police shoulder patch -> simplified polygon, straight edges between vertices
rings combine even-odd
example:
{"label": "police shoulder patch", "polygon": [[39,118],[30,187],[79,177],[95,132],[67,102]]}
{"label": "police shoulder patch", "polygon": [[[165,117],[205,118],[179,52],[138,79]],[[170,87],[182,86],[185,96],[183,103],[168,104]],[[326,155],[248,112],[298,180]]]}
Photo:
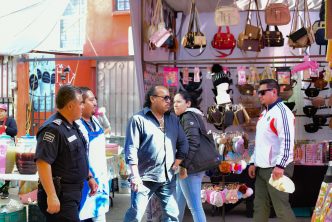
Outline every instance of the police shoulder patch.
{"label": "police shoulder patch", "polygon": [[62,121],[61,119],[56,119],[52,121],[54,122],[52,123],[58,124],[56,125],[61,125]]}
{"label": "police shoulder patch", "polygon": [[44,136],[43,137],[43,141],[47,141],[48,142],[53,143],[55,136],[54,134],[49,132],[45,132]]}

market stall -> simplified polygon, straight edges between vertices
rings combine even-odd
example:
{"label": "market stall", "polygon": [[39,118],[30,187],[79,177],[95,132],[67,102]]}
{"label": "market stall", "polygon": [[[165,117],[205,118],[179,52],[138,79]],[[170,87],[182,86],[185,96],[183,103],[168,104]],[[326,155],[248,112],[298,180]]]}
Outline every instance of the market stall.
{"label": "market stall", "polygon": [[[267,0],[258,4],[254,1],[199,1],[175,1],[169,0],[161,1],[153,0],[140,2],[131,0],[132,18],[136,65],[138,70],[141,95],[151,86],[159,84],[168,86],[172,95],[179,90],[190,91],[200,102],[200,106],[207,117],[206,121],[208,129],[218,133],[226,132],[239,131],[248,133],[248,141],[253,142],[255,134],[255,127],[260,111],[260,106],[255,90],[260,79],[275,78],[282,87],[280,95],[286,104],[293,112],[296,118],[295,125],[296,132],[295,139],[297,144],[294,148],[296,166],[293,179],[296,188],[291,200],[293,207],[313,207],[323,177],[319,172],[324,171],[330,157],[328,153],[331,148],[327,145],[331,134],[330,108],[332,104],[331,95],[331,70],[323,50],[327,47],[327,41],[320,41],[319,36],[320,23],[325,20],[325,14],[320,12],[322,1],[312,1],[309,6],[307,1],[288,1],[289,18],[284,21],[279,21],[278,27],[274,31],[267,29],[272,23],[267,16]],[[250,119],[237,122],[233,119],[226,124],[220,108],[229,106],[231,111],[239,104],[243,105],[249,115]],[[316,35],[307,35],[306,43],[302,46],[291,34],[299,29],[299,16],[303,16],[306,26]],[[233,17],[225,20],[218,20],[223,7],[229,7]],[[306,172],[312,172],[316,177],[312,180],[308,181]],[[310,192],[300,188],[304,182],[310,185]],[[255,26],[256,36],[250,32],[248,24]],[[299,204],[302,196],[308,197],[306,201]],[[227,87],[220,87],[221,83],[227,82]],[[255,45],[248,47],[249,40]],[[227,38],[231,44],[221,40]]]}

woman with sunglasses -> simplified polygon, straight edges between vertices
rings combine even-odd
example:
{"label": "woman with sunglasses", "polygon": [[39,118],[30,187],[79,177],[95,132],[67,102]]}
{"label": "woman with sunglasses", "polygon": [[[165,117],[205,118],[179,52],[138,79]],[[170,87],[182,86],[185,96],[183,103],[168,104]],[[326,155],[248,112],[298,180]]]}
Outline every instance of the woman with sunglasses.
{"label": "woman with sunglasses", "polygon": [[279,180],[284,174],[291,178],[294,170],[293,159],[293,154],[295,127],[295,117],[291,110],[284,104],[279,96],[279,85],[273,78],[260,81],[258,92],[257,92],[261,103],[265,108],[261,114],[257,123],[256,129],[255,147],[254,152],[251,158],[248,173],[251,178],[256,178],[255,183],[255,188],[254,211],[253,221],[258,222],[268,221],[270,213],[270,201],[272,201],[273,207],[278,218],[284,222],[291,222],[296,221],[295,216],[291,208],[289,201],[289,194],[285,192],[280,191],[269,185],[269,180],[272,175],[272,180]]}
{"label": "woman with sunglasses", "polygon": [[192,163],[199,161],[199,158],[195,157],[195,153],[200,147],[200,135],[199,126],[204,127],[204,124],[200,124],[199,122],[203,123],[202,120],[203,113],[197,108],[197,102],[192,98],[188,92],[181,91],[175,95],[174,100],[174,111],[176,115],[180,117],[180,123],[182,126],[187,137],[189,145],[189,151],[187,157],[182,161],[180,171],[179,175],[177,179],[176,196],[177,201],[179,209],[179,221],[182,221],[183,219],[186,203],[186,201],[193,217],[194,222],[205,222],[206,220],[204,210],[202,206],[201,197],[201,185],[204,172],[195,172],[195,173],[188,171],[187,173],[187,169],[194,171]]}

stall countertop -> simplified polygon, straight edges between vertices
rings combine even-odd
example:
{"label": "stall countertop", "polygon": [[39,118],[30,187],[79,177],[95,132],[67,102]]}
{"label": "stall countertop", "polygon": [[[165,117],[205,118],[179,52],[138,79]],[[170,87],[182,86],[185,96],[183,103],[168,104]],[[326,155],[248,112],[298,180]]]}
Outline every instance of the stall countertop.
{"label": "stall countertop", "polygon": [[10,174],[0,174],[0,179],[5,180],[11,180],[28,181],[38,181],[39,178],[38,173],[34,174],[21,174],[17,172],[14,172]]}

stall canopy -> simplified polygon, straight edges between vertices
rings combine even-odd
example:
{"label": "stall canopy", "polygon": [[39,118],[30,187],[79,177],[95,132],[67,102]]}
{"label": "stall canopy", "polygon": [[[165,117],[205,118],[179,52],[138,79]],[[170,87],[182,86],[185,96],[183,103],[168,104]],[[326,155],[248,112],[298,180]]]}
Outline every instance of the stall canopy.
{"label": "stall canopy", "polygon": [[0,55],[18,55],[27,53],[39,46],[49,35],[55,27],[62,15],[68,3],[68,0],[23,0],[11,0],[4,4],[3,2],[0,8],[0,28],[1,32],[0,39]]}
{"label": "stall canopy", "polygon": [[[195,2],[200,13],[201,12],[211,12],[215,10],[218,0],[195,0]],[[176,11],[182,11],[186,13],[189,11],[191,1],[189,0],[185,1],[173,0],[165,0],[171,8],[172,8]],[[233,3],[234,1],[240,10],[248,10],[249,0],[219,0],[220,4],[223,5],[227,5]],[[319,10],[322,0],[307,0],[309,9],[312,10]],[[259,8],[260,10],[265,9],[268,0],[262,0],[258,1]],[[294,9],[295,5],[295,0],[287,0],[287,3],[288,2],[291,9]],[[286,0],[270,0],[270,2],[285,2]],[[300,5],[299,6],[301,10],[303,7],[303,1],[300,1]]]}

